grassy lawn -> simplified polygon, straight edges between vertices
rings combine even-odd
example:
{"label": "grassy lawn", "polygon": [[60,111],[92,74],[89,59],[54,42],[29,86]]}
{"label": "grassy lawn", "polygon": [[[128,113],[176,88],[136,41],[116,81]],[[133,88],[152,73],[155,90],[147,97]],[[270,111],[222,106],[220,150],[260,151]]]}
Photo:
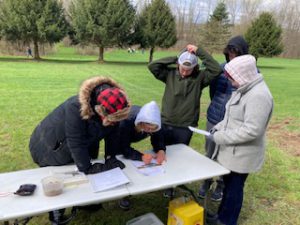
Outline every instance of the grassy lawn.
{"label": "grassy lawn", "polygon": [[[97,56],[83,56],[76,54],[74,49],[57,46],[57,52],[47,56],[39,62],[23,57],[0,56],[0,160],[0,172],[5,172],[36,167],[31,158],[28,147],[28,142],[31,134],[36,125],[52,110],[71,95],[75,95],[81,82],[86,78],[96,75],[108,75],[117,81],[126,89],[133,104],[142,105],[152,100],[156,101],[160,104],[164,86],[151,75],[147,68],[148,52],[142,53],[129,54],[126,50],[110,51],[105,54],[105,64],[96,63]],[[291,225],[300,224],[300,176],[300,151],[298,147],[300,143],[300,113],[299,108],[300,60],[259,58],[258,65],[272,92],[275,102],[275,108],[273,116],[268,132],[268,142],[265,165],[259,173],[250,175],[246,183],[244,202],[239,224],[246,225],[268,224],[277,225]],[[119,209],[116,201],[104,203],[104,209],[94,213],[80,211],[77,216],[70,224],[91,224],[122,225],[132,218],[148,212],[154,212],[165,224],[167,220],[167,212],[168,200],[162,198],[162,191],[133,197],[133,208],[125,212]],[[209,100],[207,90],[205,90],[201,100],[201,114],[199,124],[200,129],[205,127],[205,113]],[[191,146],[200,152],[204,152],[204,139],[200,136],[194,135]],[[47,214],[33,218],[29,224],[48,224]],[[135,145],[139,150],[150,149],[149,139]],[[155,52],[154,58],[177,54],[177,52]],[[188,186],[197,192],[200,182]],[[213,211],[217,206],[214,202],[208,205]],[[216,56],[219,62],[223,62],[223,55]]]}

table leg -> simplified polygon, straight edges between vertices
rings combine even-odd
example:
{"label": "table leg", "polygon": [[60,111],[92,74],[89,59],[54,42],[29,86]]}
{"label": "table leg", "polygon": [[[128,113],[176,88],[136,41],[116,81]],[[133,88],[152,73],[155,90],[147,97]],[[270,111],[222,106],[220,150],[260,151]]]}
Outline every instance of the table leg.
{"label": "table leg", "polygon": [[209,179],[204,181],[205,183],[205,195],[203,204],[204,210],[204,225],[206,225],[207,218],[208,212],[207,207],[208,209],[208,204],[210,192],[212,183],[212,179]]}

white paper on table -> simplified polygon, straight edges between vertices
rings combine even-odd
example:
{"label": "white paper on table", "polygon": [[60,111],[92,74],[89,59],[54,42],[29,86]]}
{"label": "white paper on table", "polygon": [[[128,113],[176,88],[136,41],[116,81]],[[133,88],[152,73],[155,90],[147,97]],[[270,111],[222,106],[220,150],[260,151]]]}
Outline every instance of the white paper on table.
{"label": "white paper on table", "polygon": [[129,180],[123,172],[119,167],[112,169],[107,171],[95,174],[89,175],[88,176],[88,177],[93,188],[94,192],[98,192],[113,188],[122,185],[126,184],[130,182]]}
{"label": "white paper on table", "polygon": [[132,161],[132,163],[136,168],[137,171],[142,174],[147,176],[151,176],[164,173],[165,171],[162,165],[157,163],[158,162],[154,159],[152,159],[151,163],[148,165],[146,164],[142,161]]}
{"label": "white paper on table", "polygon": [[199,129],[189,126],[188,128],[192,131],[197,133],[200,134],[207,136],[209,136],[211,133],[207,131]]}

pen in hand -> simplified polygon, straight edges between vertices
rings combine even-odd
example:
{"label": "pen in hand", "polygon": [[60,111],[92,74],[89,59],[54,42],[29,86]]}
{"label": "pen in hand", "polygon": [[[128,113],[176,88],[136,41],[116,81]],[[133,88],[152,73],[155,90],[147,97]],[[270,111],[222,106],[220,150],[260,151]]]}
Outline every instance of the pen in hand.
{"label": "pen in hand", "polygon": [[151,163],[150,164],[146,164],[138,167],[136,168],[141,169],[151,167],[159,166],[162,164]]}

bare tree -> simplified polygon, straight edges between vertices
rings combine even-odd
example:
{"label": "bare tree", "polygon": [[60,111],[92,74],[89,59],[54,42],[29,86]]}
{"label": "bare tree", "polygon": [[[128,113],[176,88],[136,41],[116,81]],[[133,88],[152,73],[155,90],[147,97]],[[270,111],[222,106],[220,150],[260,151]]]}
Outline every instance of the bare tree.
{"label": "bare tree", "polygon": [[259,10],[261,5],[263,1],[261,0],[226,0],[228,1],[225,1],[229,3],[229,12],[232,17],[231,20],[233,22],[232,33],[234,35],[240,35],[245,33],[251,25],[252,20],[256,18],[259,14]]}
{"label": "bare tree", "polygon": [[228,11],[230,16],[231,21],[233,25],[237,22],[236,21],[238,15],[241,10],[241,5],[239,0],[226,0],[225,2],[227,6]]}
{"label": "bare tree", "polygon": [[300,56],[299,42],[300,38],[300,8],[299,4],[297,4],[296,0],[281,0],[274,12],[276,14],[277,22],[282,26],[284,31],[283,34],[284,53],[281,55],[285,57],[295,58],[299,58]]}
{"label": "bare tree", "polygon": [[136,0],[131,2],[136,3],[133,5],[135,5],[137,13],[140,13],[145,7],[151,3],[151,0]]}
{"label": "bare tree", "polygon": [[253,18],[256,18],[259,13],[259,9],[262,3],[262,0],[241,0],[241,22],[247,24],[251,22]]}
{"label": "bare tree", "polygon": [[212,1],[200,0],[195,1],[185,0],[168,0],[169,3],[174,15],[176,16],[177,35],[178,39],[177,46],[181,48],[183,46],[187,43],[194,43],[197,41],[199,33],[199,28],[201,23],[205,23],[208,19],[210,14],[215,6],[217,0]]}

